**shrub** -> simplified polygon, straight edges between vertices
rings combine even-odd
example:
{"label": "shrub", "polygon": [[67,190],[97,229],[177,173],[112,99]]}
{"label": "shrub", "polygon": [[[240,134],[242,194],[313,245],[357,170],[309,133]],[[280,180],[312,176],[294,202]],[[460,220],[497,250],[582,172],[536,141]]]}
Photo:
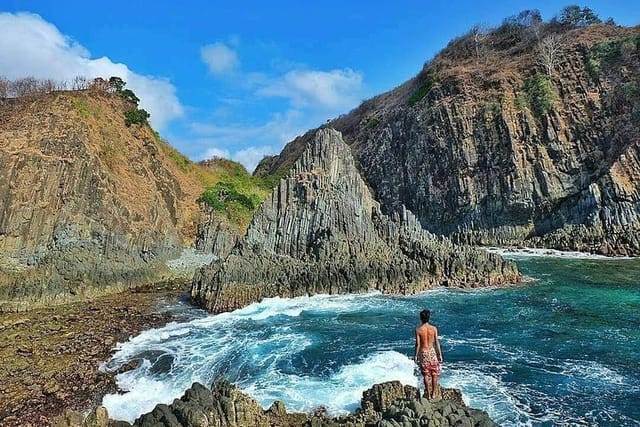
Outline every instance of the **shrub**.
{"label": "shrub", "polygon": [[603,67],[619,58],[622,55],[640,49],[640,35],[615,39],[596,44],[589,50],[586,59],[586,66],[589,74],[593,80],[598,80],[602,71]]}
{"label": "shrub", "polygon": [[128,110],[124,113],[125,117],[125,125],[130,126],[133,124],[139,124],[143,125],[148,124],[148,120],[150,115],[146,110],[142,109],[132,109]]}
{"label": "shrub", "polygon": [[437,83],[437,79],[432,73],[428,73],[420,85],[411,95],[409,99],[409,105],[412,106],[422,100],[429,92],[433,86]]}
{"label": "shrub", "polygon": [[557,95],[550,79],[548,76],[541,74],[537,74],[525,80],[525,85],[526,99],[532,111],[539,116],[553,110],[554,104],[557,99]]}
{"label": "shrub", "polygon": [[237,190],[235,184],[230,182],[219,182],[212,187],[207,188],[200,198],[203,201],[214,209],[218,211],[224,210],[235,202],[246,209],[251,210],[255,209],[260,202],[260,197],[254,194],[245,195]]}

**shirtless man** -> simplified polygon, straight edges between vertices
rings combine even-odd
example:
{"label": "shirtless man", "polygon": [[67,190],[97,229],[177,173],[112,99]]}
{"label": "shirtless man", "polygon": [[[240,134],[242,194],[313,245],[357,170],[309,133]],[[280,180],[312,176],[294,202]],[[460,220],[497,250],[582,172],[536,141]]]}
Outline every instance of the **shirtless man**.
{"label": "shirtless man", "polygon": [[430,314],[430,310],[422,310],[420,313],[420,318],[422,322],[421,326],[417,327],[415,332],[416,338],[414,361],[418,366],[423,377],[425,388],[425,395],[430,399],[434,399],[440,372],[440,365],[443,360],[439,340],[437,328],[429,324]]}

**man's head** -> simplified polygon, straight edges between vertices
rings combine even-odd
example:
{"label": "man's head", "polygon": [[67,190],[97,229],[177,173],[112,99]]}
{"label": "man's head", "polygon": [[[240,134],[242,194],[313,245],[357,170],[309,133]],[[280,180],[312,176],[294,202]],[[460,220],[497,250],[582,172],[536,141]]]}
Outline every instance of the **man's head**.
{"label": "man's head", "polygon": [[431,313],[430,310],[425,310],[427,309],[420,311],[420,318],[423,324],[429,322],[430,317]]}

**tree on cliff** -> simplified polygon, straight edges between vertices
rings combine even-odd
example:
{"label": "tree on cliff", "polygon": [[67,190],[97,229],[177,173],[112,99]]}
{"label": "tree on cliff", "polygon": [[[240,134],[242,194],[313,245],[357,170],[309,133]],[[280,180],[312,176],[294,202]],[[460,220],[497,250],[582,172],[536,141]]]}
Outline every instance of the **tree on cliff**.
{"label": "tree on cliff", "polygon": [[551,34],[546,37],[538,44],[537,53],[537,63],[543,67],[548,76],[552,76],[553,73],[563,47],[562,37],[557,34]]}

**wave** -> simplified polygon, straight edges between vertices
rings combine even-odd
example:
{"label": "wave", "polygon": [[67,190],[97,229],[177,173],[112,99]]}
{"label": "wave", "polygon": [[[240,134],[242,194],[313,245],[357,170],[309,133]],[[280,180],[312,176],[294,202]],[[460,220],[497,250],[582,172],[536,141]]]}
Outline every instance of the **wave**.
{"label": "wave", "polygon": [[491,253],[497,254],[507,258],[521,258],[544,257],[558,258],[575,259],[610,260],[629,259],[636,259],[632,257],[612,257],[596,254],[574,251],[563,251],[554,249],[540,248],[512,248],[490,247],[479,247],[479,248]]}

